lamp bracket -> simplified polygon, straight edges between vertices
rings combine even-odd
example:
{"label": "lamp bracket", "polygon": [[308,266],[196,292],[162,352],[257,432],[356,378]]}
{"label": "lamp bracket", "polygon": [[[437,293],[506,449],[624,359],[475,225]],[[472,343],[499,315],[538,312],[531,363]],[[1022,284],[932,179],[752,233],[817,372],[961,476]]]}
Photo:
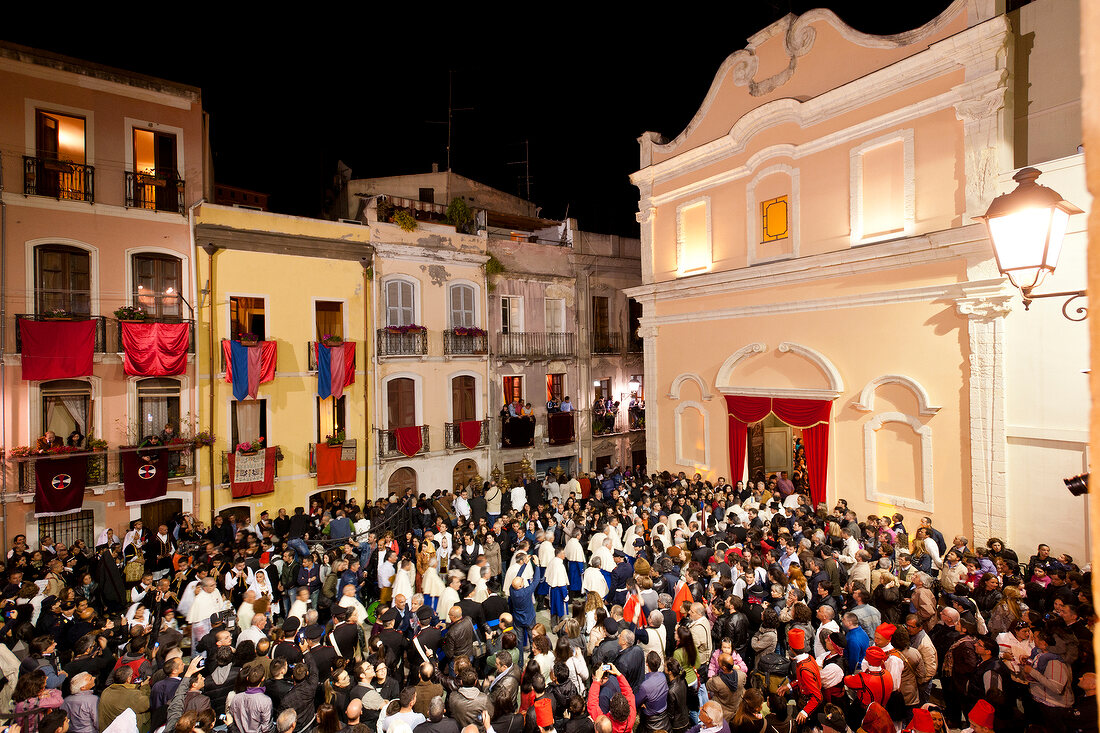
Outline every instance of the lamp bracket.
{"label": "lamp bracket", "polygon": [[1079,299],[1087,298],[1086,290],[1072,291],[1065,291],[1046,293],[1034,293],[1031,288],[1021,288],[1025,310],[1029,310],[1030,305],[1035,299],[1052,298],[1067,298],[1061,309],[1064,317],[1071,321],[1078,322],[1086,320],[1088,316],[1088,309],[1086,305],[1077,306],[1073,310],[1073,315],[1070,314],[1070,304]]}

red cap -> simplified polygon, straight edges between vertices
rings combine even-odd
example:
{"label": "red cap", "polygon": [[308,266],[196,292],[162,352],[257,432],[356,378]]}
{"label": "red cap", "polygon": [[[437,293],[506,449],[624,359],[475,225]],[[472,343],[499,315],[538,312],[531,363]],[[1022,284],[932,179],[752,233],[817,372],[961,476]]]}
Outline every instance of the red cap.
{"label": "red cap", "polygon": [[880,647],[873,645],[868,648],[865,654],[865,659],[869,666],[877,667],[881,668],[886,660],[887,656],[886,652]]}
{"label": "red cap", "polygon": [[876,628],[875,633],[883,637],[888,640],[890,640],[896,631],[896,626],[888,623],[882,623]]}
{"label": "red cap", "polygon": [[913,710],[913,716],[909,725],[903,733],[935,733],[935,724],[929,711],[923,708],[917,708]]}
{"label": "red cap", "polygon": [[534,705],[536,713],[536,719],[537,725],[541,728],[549,728],[554,726],[554,718],[550,700],[546,698],[542,698],[534,701]]}
{"label": "red cap", "polygon": [[792,651],[803,652],[805,649],[805,633],[803,629],[793,628],[788,631],[788,645]]}
{"label": "red cap", "polygon": [[994,720],[995,716],[994,709],[990,703],[983,699],[980,699],[971,710],[968,715],[969,722],[974,725],[992,729],[994,726]]}

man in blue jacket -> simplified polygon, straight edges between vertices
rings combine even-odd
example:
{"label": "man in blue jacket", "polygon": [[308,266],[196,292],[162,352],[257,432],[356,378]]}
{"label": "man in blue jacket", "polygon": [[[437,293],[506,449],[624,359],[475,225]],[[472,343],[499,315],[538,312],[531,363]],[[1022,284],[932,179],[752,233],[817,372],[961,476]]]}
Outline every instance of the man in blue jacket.
{"label": "man in blue jacket", "polygon": [[536,622],[536,615],[533,597],[535,586],[522,578],[518,577],[513,580],[510,595],[510,603],[512,610],[514,627],[521,647],[525,648],[529,645],[530,630]]}
{"label": "man in blue jacket", "polygon": [[849,674],[857,674],[861,669],[861,665],[865,654],[870,645],[870,637],[860,624],[859,617],[855,614],[850,612],[844,614],[842,620],[846,641],[844,655]]}

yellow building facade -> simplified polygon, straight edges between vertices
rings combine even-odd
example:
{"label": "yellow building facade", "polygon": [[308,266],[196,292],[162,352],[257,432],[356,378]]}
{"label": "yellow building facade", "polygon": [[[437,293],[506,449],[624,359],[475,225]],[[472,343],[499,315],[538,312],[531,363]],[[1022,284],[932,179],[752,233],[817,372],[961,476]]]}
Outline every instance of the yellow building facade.
{"label": "yellow building facade", "polygon": [[[374,411],[371,372],[373,337],[370,227],[290,216],[203,203],[192,214],[198,300],[195,304],[199,429],[215,435],[213,447],[199,449],[197,481],[201,489],[195,516],[208,523],[218,514],[255,519],[266,509],[274,517],[279,508],[308,507],[310,501],[338,496],[363,500],[372,455],[371,426],[367,418]],[[273,379],[259,384],[254,398],[234,399],[233,385],[227,382],[223,342],[253,333],[263,345],[273,342],[276,353]],[[234,499],[227,457],[237,444],[260,437],[267,448],[276,448],[274,492]],[[354,382],[345,388],[342,397],[319,399],[315,343],[329,334],[355,344]],[[318,475],[316,451],[328,449],[326,438],[343,434],[345,452],[354,445],[354,479],[346,464],[337,483],[324,484]]]}

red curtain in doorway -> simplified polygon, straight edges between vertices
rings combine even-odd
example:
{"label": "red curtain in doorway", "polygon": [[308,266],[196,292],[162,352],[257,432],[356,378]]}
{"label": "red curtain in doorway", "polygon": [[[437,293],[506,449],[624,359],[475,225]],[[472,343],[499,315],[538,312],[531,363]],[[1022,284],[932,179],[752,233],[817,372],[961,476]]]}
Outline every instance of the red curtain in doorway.
{"label": "red curtain in doorway", "polygon": [[731,481],[735,483],[745,478],[742,473],[745,459],[748,425],[761,421],[770,414],[775,414],[778,419],[792,426],[803,430],[811,496],[814,506],[825,501],[829,424],[832,402],[828,400],[758,397],[727,395],[726,399],[729,423],[729,450],[731,465]]}

